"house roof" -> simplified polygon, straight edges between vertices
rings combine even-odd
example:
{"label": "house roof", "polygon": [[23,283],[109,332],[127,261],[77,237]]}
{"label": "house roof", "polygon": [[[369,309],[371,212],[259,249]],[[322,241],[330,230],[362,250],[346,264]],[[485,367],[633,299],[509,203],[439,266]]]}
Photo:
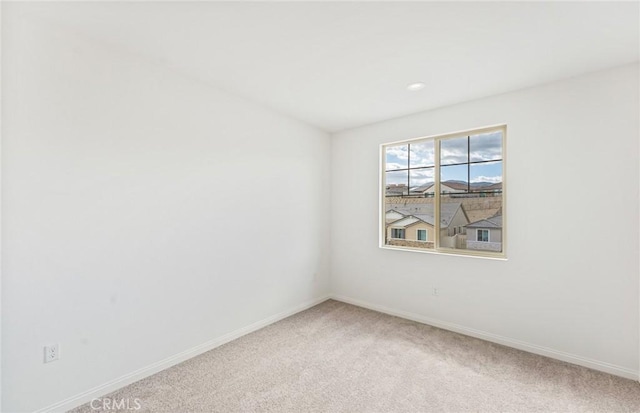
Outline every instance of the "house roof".
{"label": "house roof", "polygon": [[423,193],[427,191],[429,189],[435,185],[433,183],[429,183],[431,184],[423,185],[411,188],[411,193]]}
{"label": "house roof", "polygon": [[502,215],[497,215],[492,217],[477,221],[466,225],[467,228],[496,228],[494,229],[502,228]]}
{"label": "house roof", "polygon": [[441,186],[445,186],[455,190],[466,191],[470,188],[468,186],[466,183],[458,182],[447,181],[441,183]]}
{"label": "house roof", "polygon": [[396,209],[390,209],[386,211],[386,213],[387,215],[391,213],[396,213],[401,215],[406,216],[407,214],[401,212]]}
{"label": "house roof", "polygon": [[[405,215],[405,217],[391,223],[390,225],[395,227],[400,226],[405,226],[413,225],[417,220],[406,224],[401,221],[409,217],[412,217],[433,226],[435,222],[434,211],[434,207],[433,203],[414,204],[403,206],[394,206],[386,211],[387,213],[393,211]],[[441,220],[441,228],[447,228],[450,224],[458,209],[462,209],[461,203],[443,203],[441,206],[440,216]]]}
{"label": "house roof", "polygon": [[421,220],[421,219],[411,215],[410,215],[399,219],[391,223],[390,226],[396,228],[400,227],[405,228],[416,223],[423,220]]}

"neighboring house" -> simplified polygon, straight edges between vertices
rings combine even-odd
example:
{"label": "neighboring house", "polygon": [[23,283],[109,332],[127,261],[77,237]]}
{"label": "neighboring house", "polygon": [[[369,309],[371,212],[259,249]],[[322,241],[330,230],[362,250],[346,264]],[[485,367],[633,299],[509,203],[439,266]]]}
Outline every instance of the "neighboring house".
{"label": "neighboring house", "polygon": [[387,239],[391,239],[426,242],[433,242],[435,233],[433,223],[428,222],[428,216],[422,215],[409,215],[394,221],[387,225]]}
{"label": "neighboring house", "polygon": [[479,191],[485,192],[500,193],[502,192],[502,183],[500,182],[498,183],[497,183],[486,186],[475,188],[472,191],[478,192]]}
{"label": "neighboring house", "polygon": [[404,213],[404,214],[394,209],[391,209],[385,212],[385,222],[388,224],[394,221],[396,221],[404,217],[408,214]]}
{"label": "neighboring house", "polygon": [[[441,193],[446,194],[473,193],[481,192],[484,194],[494,194],[502,192],[502,183],[498,183],[487,185],[478,186],[478,184],[474,184],[468,185],[463,182],[447,181],[441,183],[440,186]],[[431,184],[410,188],[410,194],[419,196],[432,197],[435,191],[435,184],[431,183]]]}
{"label": "neighboring house", "polygon": [[445,203],[441,204],[441,237],[449,236],[448,237],[463,233],[465,226],[470,222],[466,213],[461,203],[455,202],[457,203]]}
{"label": "neighboring house", "polygon": [[385,195],[388,196],[405,196],[409,194],[409,190],[406,184],[390,184],[386,186],[385,191]]}
{"label": "neighboring house", "polygon": [[[462,185],[453,183],[441,183],[440,186],[441,193],[457,193],[466,192],[466,185]],[[435,184],[432,183],[430,184],[412,188],[410,192],[412,195],[416,195],[433,196],[435,189]]]}
{"label": "neighboring house", "polygon": [[[405,240],[410,243],[417,242],[422,242],[432,244],[427,248],[433,248],[433,243],[436,235],[435,230],[434,205],[431,203],[427,204],[415,204],[403,207],[397,206],[386,211],[386,240]],[[469,222],[461,203],[445,203],[441,205],[440,218],[441,220],[440,231],[441,242],[447,237],[454,236],[462,231]],[[402,245],[397,242],[393,242],[394,245]],[[421,246],[419,244],[410,246]]]}
{"label": "neighboring house", "polygon": [[471,188],[467,183],[459,182],[447,181],[440,184],[441,193],[468,193]]}
{"label": "neighboring house", "polygon": [[466,226],[467,236],[467,249],[477,250],[502,252],[502,215],[495,215],[495,216],[471,223]]}

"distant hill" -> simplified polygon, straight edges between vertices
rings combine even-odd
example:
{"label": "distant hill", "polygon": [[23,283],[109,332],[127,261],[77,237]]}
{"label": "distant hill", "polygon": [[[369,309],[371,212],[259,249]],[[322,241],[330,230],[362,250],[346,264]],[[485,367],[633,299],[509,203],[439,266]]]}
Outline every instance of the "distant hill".
{"label": "distant hill", "polygon": [[[489,182],[474,182],[470,184],[471,189],[472,188],[479,188],[491,186],[496,184]],[[447,180],[449,181],[444,181],[441,183],[445,184],[449,183],[461,185],[467,185],[467,182],[463,181],[455,180]]]}

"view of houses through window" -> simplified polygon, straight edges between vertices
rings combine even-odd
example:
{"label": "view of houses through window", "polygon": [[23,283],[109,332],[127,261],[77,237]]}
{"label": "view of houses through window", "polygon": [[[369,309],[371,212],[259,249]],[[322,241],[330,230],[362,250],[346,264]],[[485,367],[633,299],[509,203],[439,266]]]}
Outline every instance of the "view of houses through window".
{"label": "view of houses through window", "polygon": [[483,255],[499,255],[504,251],[503,238],[504,190],[503,185],[504,143],[505,127],[497,127],[462,134],[416,140],[383,146],[382,151],[384,170],[383,211],[384,245],[431,250],[461,250]]}

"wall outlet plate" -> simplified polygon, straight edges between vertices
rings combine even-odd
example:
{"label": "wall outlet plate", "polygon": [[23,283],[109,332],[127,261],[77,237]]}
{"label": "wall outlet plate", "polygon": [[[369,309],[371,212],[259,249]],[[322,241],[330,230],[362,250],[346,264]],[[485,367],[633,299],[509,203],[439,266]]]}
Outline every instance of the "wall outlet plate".
{"label": "wall outlet plate", "polygon": [[47,363],[58,360],[59,358],[59,347],[57,343],[55,344],[49,345],[44,347],[44,362]]}

